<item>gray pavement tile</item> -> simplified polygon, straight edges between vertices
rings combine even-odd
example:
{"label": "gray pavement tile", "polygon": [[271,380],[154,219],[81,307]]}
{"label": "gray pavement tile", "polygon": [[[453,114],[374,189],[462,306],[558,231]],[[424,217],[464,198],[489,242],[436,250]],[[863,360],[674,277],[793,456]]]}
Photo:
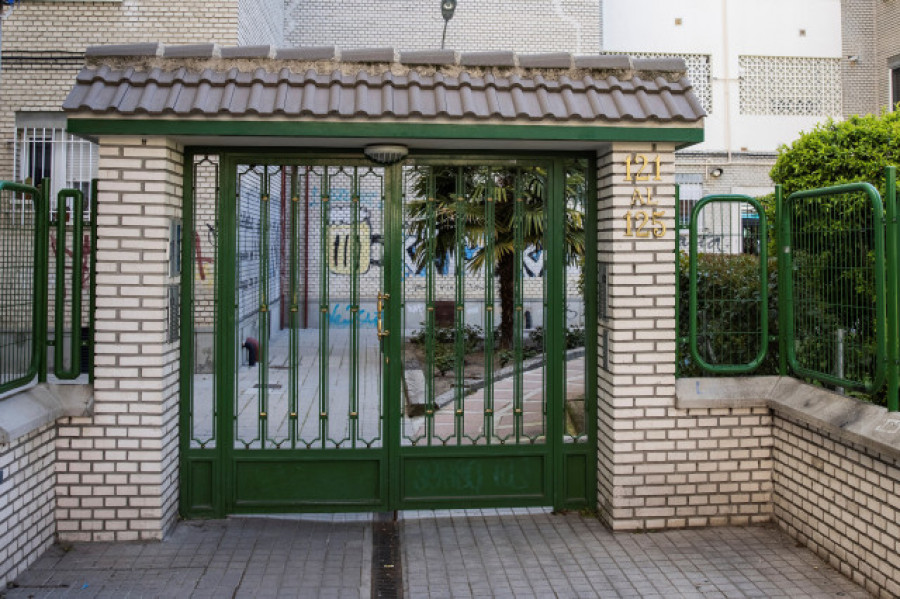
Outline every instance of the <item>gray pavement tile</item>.
{"label": "gray pavement tile", "polygon": [[[577,514],[553,515],[542,509],[488,510],[421,511],[402,513],[399,521],[405,595],[409,597],[448,598],[465,597],[666,597],[839,597],[865,598],[868,594],[773,527],[726,528],[635,534],[610,532],[597,521]],[[184,522],[162,543],[82,543],[54,546],[16,581],[19,587],[5,590],[5,599],[61,597],[326,597],[369,597],[372,551],[371,515],[326,514],[291,518],[235,518],[218,521]]]}

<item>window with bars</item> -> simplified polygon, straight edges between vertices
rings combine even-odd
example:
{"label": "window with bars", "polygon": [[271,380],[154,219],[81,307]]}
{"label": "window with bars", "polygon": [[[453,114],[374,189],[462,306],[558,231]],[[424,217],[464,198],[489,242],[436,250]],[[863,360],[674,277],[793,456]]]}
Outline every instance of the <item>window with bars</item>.
{"label": "window with bars", "polygon": [[756,115],[840,117],[842,113],[841,70],[840,59],[788,57],[750,56],[739,56],[740,81],[739,86],[740,114]]}
{"label": "window with bars", "polygon": [[[39,187],[45,180],[49,180],[50,194],[50,210],[51,222],[58,218],[57,194],[62,189],[77,189],[85,193],[84,216],[86,222],[90,220],[90,205],[91,181],[97,177],[97,145],[89,141],[67,133],[65,129],[65,117],[56,114],[32,113],[20,113],[17,117],[17,127],[14,142],[14,154],[13,177],[15,181]],[[68,199],[64,211],[66,221],[71,218],[72,200]]]}

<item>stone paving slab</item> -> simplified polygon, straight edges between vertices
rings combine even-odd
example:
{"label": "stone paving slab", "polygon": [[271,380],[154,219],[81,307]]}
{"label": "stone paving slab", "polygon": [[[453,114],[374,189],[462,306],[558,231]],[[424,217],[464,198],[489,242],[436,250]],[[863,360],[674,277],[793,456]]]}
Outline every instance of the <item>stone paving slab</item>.
{"label": "stone paving slab", "polygon": [[[598,520],[573,513],[556,515],[545,509],[401,512],[399,516],[404,592],[406,598],[509,597],[539,597],[584,598],[588,597],[693,598],[788,597],[792,599],[841,597],[865,598],[868,594],[772,526],[698,529],[639,534],[610,532]],[[54,546],[5,591],[0,598],[15,599],[52,597],[117,598],[148,597],[371,597],[373,517],[364,513],[270,517],[238,517],[221,520],[181,522],[162,543],[80,543]]]}

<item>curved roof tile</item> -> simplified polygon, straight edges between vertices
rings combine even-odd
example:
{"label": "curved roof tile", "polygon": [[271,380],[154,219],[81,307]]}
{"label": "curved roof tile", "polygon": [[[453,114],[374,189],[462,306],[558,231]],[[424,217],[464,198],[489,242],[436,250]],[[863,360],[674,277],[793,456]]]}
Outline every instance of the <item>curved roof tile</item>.
{"label": "curved roof tile", "polygon": [[[393,62],[394,50],[344,52],[345,61],[337,62],[333,48],[273,52],[267,48],[202,48],[205,59],[196,57],[198,48],[176,48],[169,52],[163,46],[135,46],[95,47],[88,54],[89,63],[79,74],[63,108],[68,112],[127,115],[254,116],[258,118],[275,114],[297,117],[365,120],[415,118],[434,118],[475,120],[581,122],[622,120],[697,123],[705,114],[685,75],[683,62],[669,60],[633,60],[628,57],[572,57],[565,54],[518,56],[505,53],[457,54],[451,51],[436,53],[400,53],[400,62]],[[255,63],[251,71],[237,68],[249,59]]]}

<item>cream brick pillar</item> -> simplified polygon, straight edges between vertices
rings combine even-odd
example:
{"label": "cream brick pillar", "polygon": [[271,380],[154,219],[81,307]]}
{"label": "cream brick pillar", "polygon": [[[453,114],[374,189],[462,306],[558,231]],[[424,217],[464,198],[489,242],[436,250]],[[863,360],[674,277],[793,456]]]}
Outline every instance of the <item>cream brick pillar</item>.
{"label": "cream brick pillar", "polygon": [[167,287],[169,283],[168,243],[171,218],[180,218],[182,195],[182,153],[174,143],[160,138],[151,139],[108,137],[100,139],[99,168],[95,378],[94,417],[62,420],[59,430],[57,512],[59,537],[66,540],[129,540],[162,538],[177,516],[178,468],[178,343],[167,343]]}
{"label": "cream brick pillar", "polygon": [[675,315],[675,225],[674,148],[673,144],[617,143],[598,155],[598,259],[607,281],[599,280],[606,307],[599,310],[598,352],[599,506],[606,522],[617,530],[734,524],[765,521],[771,516],[771,416],[766,408],[711,408],[684,410],[676,408],[675,383],[676,320]]}

